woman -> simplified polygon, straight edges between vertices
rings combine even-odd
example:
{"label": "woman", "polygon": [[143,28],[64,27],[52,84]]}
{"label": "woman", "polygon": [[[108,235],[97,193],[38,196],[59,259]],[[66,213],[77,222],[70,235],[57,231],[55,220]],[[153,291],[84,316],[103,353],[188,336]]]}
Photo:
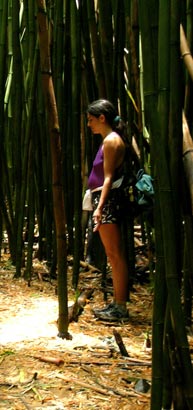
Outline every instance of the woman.
{"label": "woman", "polygon": [[120,188],[123,178],[122,173],[125,154],[125,145],[123,137],[125,129],[125,125],[119,116],[118,116],[114,107],[108,100],[100,99],[90,104],[87,111],[87,118],[88,124],[93,134],[100,134],[102,137],[102,143],[98,150],[88,182],[88,186],[92,193],[93,215],[94,231],[98,231],[112,269],[112,274],[114,294],[114,301],[104,308],[95,310],[93,312],[97,318],[109,321],[119,321],[128,320],[129,315],[126,306],[128,295],[128,268],[123,246],[121,242],[121,231],[120,226],[123,213],[123,194]]}

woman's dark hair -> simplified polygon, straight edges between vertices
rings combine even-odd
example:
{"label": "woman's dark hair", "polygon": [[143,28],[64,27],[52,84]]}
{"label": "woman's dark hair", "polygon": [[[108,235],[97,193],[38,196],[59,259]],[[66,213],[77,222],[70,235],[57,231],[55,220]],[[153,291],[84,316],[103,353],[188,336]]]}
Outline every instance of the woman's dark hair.
{"label": "woman's dark hair", "polygon": [[122,137],[124,137],[125,131],[126,126],[124,122],[119,116],[113,104],[109,101],[105,99],[99,99],[95,101],[94,101],[88,106],[87,113],[94,116],[98,118],[102,113],[105,116],[106,120],[111,127],[115,131]]}

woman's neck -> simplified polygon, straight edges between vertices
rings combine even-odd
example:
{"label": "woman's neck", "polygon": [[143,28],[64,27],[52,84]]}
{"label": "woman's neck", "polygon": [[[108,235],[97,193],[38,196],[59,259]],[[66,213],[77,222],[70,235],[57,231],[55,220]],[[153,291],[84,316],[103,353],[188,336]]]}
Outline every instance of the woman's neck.
{"label": "woman's neck", "polygon": [[103,139],[104,140],[111,132],[112,134],[112,130],[113,131],[111,127],[109,127],[109,126],[105,128],[101,134]]}

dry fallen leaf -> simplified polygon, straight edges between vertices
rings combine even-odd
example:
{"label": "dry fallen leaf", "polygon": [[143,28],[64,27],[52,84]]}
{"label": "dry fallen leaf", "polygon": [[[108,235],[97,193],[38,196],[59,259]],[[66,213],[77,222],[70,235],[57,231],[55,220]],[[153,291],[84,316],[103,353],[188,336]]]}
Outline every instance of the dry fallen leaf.
{"label": "dry fallen leaf", "polygon": [[[92,314],[92,307],[104,305],[103,296],[101,289],[101,274],[98,272],[80,271],[80,290],[93,289],[92,299],[85,299],[84,309],[77,322],[70,323],[69,331],[72,336],[72,340],[61,339],[57,337],[58,300],[55,293],[56,281],[44,282],[43,286],[37,275],[33,275],[30,288],[22,278],[18,280],[14,279],[14,267],[0,270],[0,308],[2,312],[0,319],[0,392],[1,398],[0,409],[20,410],[29,409],[76,409],[131,410],[148,410],[150,403],[150,393],[142,394],[134,392],[134,385],[137,380],[143,378],[151,382],[151,351],[144,351],[144,334],[148,333],[151,338],[151,319],[152,295],[147,285],[135,285],[135,292],[131,292],[129,306],[130,316],[130,322],[124,325],[120,324],[114,325],[106,324],[96,320]],[[129,357],[122,356],[114,338],[113,329],[120,334]],[[71,277],[72,271],[69,266],[69,299],[74,300],[74,292],[71,288]],[[42,361],[34,357],[60,359],[60,367],[56,366],[53,360]],[[36,268],[44,270],[37,263]]]}

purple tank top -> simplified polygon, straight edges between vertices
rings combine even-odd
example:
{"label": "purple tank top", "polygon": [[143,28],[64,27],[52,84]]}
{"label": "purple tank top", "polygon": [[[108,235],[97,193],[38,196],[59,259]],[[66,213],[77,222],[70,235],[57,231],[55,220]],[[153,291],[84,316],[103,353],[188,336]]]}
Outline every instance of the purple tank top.
{"label": "purple tank top", "polygon": [[88,179],[88,188],[92,190],[103,185],[104,181],[104,171],[103,164],[104,160],[103,151],[103,145],[101,145],[96,155],[90,175]]}

